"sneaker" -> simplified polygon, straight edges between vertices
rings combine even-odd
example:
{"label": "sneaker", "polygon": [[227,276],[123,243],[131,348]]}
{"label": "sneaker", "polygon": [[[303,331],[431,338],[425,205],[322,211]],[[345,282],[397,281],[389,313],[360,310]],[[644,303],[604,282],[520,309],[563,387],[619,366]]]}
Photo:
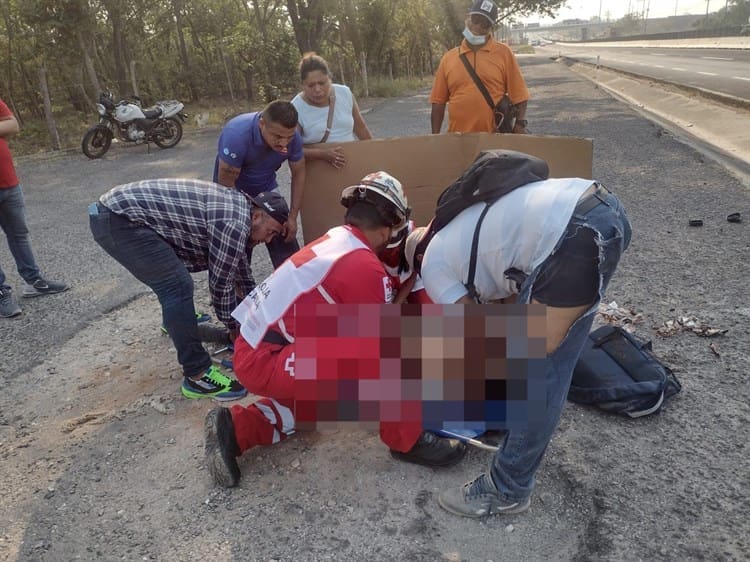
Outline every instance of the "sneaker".
{"label": "sneaker", "polygon": [[[211,318],[211,316],[205,313],[199,312],[195,313],[196,318],[196,322],[200,324],[201,323],[209,321]],[[160,328],[163,334],[168,334],[168,332],[166,328],[162,325]]]}
{"label": "sneaker", "polygon": [[22,295],[26,298],[63,292],[71,288],[66,284],[49,281],[39,277],[31,284],[25,283]]}
{"label": "sneaker", "polygon": [[204,424],[205,446],[205,461],[209,472],[216,483],[227,488],[236,486],[240,479],[241,473],[236,458],[241,453],[237,444],[230,411],[226,408],[214,408],[208,412]]}
{"label": "sneaker", "polygon": [[187,398],[193,399],[209,397],[219,401],[229,401],[242,398],[247,395],[247,390],[237,381],[230,378],[223,374],[217,366],[212,365],[203,375],[199,380],[193,380],[185,376],[181,389],[183,395]]}
{"label": "sneaker", "polygon": [[445,438],[439,437],[434,433],[427,431],[423,431],[415,445],[409,451],[405,453],[393,450],[390,451],[392,456],[397,459],[407,462],[429,466],[438,467],[446,467],[455,464],[465,456],[466,452],[466,445],[457,439]]}
{"label": "sneaker", "polygon": [[447,489],[438,496],[438,502],[441,507],[454,514],[476,519],[490,515],[509,514],[516,514],[526,511],[530,505],[530,497],[520,501],[509,501],[500,497],[498,490],[489,474],[485,473],[460,487]]}
{"label": "sneaker", "polygon": [[13,296],[11,288],[7,288],[3,289],[0,289],[0,317],[5,318],[9,318],[17,316],[21,314],[22,310]]}

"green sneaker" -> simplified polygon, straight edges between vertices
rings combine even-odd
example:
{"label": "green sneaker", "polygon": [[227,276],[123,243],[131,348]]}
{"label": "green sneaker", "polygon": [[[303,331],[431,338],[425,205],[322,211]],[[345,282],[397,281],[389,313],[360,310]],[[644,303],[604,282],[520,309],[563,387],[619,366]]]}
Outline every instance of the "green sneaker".
{"label": "green sneaker", "polygon": [[228,377],[216,366],[212,365],[203,375],[200,379],[194,380],[187,377],[184,378],[181,389],[182,393],[185,397],[190,399],[207,398],[212,398],[218,401],[229,401],[242,398],[247,395],[247,391],[239,382]]}

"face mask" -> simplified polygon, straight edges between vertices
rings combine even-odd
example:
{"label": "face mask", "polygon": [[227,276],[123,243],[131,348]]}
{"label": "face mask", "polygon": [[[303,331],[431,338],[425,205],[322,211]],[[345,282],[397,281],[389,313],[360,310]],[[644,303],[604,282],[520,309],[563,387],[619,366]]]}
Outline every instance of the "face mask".
{"label": "face mask", "polygon": [[472,45],[479,46],[485,44],[487,39],[486,35],[476,35],[472,33],[469,29],[465,27],[463,31],[463,35],[467,42]]}

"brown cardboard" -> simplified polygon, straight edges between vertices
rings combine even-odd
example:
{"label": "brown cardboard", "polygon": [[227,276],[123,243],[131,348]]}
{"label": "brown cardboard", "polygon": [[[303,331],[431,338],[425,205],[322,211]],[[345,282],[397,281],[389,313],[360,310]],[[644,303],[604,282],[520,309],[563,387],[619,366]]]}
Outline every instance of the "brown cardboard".
{"label": "brown cardboard", "polygon": [[446,134],[359,141],[337,145],[332,143],[325,147],[341,146],[348,164],[339,171],[327,163],[319,160],[307,161],[305,188],[302,209],[302,224],[305,242],[310,242],[332,227],[342,223],[344,210],[340,203],[340,194],[343,188],[355,184],[368,173],[383,170],[398,178],[402,182],[416,225],[424,225],[433,217],[437,196],[467,168],[482,149],[504,148],[528,153],[547,160],[551,177],[573,177],[592,178],[593,142],[588,139],[530,135],[470,133],[466,134]]}

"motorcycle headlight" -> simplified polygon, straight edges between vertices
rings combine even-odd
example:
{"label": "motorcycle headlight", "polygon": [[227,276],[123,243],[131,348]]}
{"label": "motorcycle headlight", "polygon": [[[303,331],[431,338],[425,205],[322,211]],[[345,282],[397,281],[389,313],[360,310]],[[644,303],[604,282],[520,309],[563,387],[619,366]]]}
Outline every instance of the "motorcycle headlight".
{"label": "motorcycle headlight", "polygon": [[96,105],[98,113],[103,116],[106,115],[106,110],[103,104],[99,103],[96,104]]}

